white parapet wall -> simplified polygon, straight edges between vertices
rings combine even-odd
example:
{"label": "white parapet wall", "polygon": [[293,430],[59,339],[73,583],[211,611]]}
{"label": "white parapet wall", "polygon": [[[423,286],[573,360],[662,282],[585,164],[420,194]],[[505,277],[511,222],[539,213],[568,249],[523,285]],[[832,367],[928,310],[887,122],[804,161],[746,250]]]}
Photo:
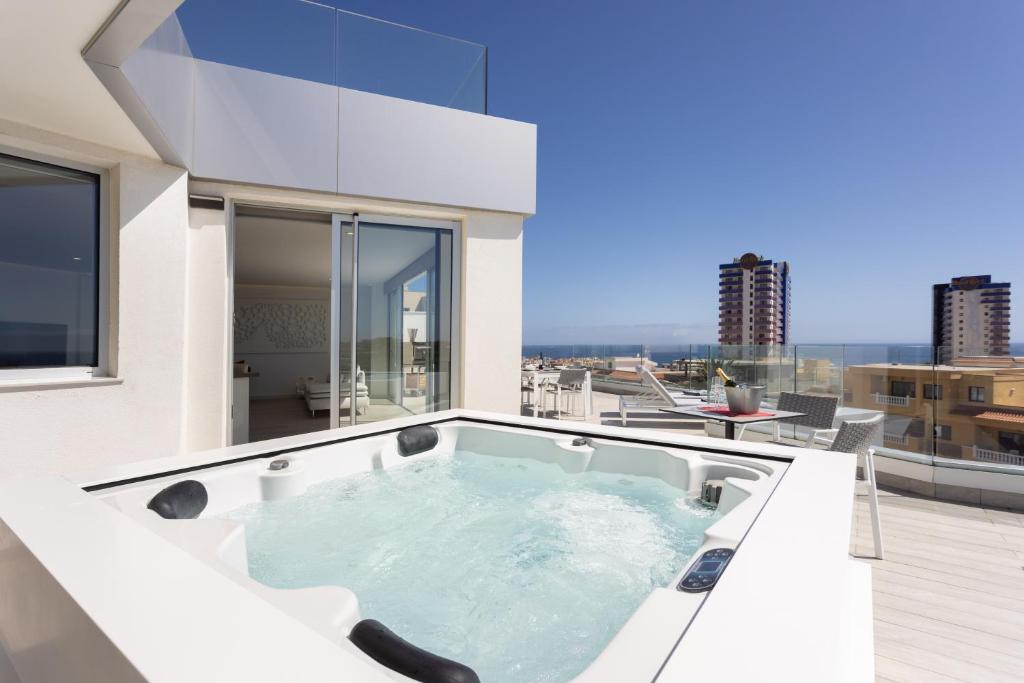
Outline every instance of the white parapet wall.
{"label": "white parapet wall", "polygon": [[[536,125],[193,58],[176,17],[172,14],[120,64],[102,50],[93,48],[85,55],[98,76],[165,161],[186,167],[195,177],[463,207],[528,215],[535,212],[536,178]],[[157,0],[132,0],[129,7],[137,8]]]}

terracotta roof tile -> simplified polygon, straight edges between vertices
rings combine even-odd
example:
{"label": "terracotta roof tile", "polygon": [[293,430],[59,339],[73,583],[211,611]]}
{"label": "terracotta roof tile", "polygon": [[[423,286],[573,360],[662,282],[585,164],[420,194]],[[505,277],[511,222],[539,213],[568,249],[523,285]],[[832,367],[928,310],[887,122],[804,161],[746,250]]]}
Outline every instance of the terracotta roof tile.
{"label": "terracotta roof tile", "polygon": [[1024,412],[1014,412],[1002,410],[985,410],[975,415],[975,419],[1020,424],[1024,424]]}

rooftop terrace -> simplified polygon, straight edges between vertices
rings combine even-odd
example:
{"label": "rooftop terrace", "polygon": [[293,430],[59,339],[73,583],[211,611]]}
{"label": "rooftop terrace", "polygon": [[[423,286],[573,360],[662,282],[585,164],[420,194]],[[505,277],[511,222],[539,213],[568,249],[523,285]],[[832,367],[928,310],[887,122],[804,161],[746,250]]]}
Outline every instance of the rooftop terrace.
{"label": "rooftop terrace", "polygon": [[[1024,679],[1024,513],[999,508],[948,502],[885,489],[879,492],[882,529],[886,547],[885,560],[874,559],[866,489],[858,485],[854,524],[850,539],[850,553],[872,564],[876,680],[899,682],[938,681],[1018,681]],[[660,419],[655,412],[630,420],[628,426],[641,429],[705,432],[701,420]],[[594,392],[594,412],[589,422],[619,425],[618,396]],[[765,440],[767,435],[748,431],[744,438]],[[709,426],[710,435],[721,436],[721,427]]]}

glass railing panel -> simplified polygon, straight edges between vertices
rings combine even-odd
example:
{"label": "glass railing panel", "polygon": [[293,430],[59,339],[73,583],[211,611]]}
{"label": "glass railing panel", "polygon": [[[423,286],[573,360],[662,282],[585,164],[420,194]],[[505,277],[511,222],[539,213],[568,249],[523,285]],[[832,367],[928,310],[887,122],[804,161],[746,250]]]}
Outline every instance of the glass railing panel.
{"label": "glass railing panel", "polygon": [[193,57],[206,61],[479,113],[487,112],[487,49],[482,45],[348,12],[305,0],[185,0],[176,13]]}
{"label": "glass railing panel", "polygon": [[[998,465],[1005,471],[1024,471],[1024,363],[1008,357],[955,358],[929,346],[884,344],[771,346],[698,344],[637,344],[524,347],[524,363],[536,363],[541,349],[548,367],[577,365],[592,369],[595,392],[614,396],[643,390],[635,366],[643,362],[669,390],[711,391],[716,400],[725,401],[715,370],[721,368],[738,383],[766,386],[766,405],[775,406],[781,391],[837,397],[838,405],[835,427],[845,420],[859,420],[882,414],[884,422],[875,445],[881,455],[899,458],[925,456]],[[780,432],[784,440],[801,446],[808,430],[785,424]],[[762,440],[769,437],[771,426],[750,426],[747,439]],[[934,365],[932,358],[951,358],[945,365]]]}
{"label": "glass railing panel", "polygon": [[794,348],[794,372],[792,385],[789,391],[819,395],[835,396],[841,399],[843,394],[843,373],[845,350],[844,345],[799,345]]}
{"label": "glass railing panel", "polygon": [[716,371],[720,368],[733,380],[739,384],[757,385],[765,387],[765,402],[772,406],[776,402],[780,391],[787,390],[792,385],[793,367],[792,347],[783,345],[716,345],[711,347],[706,368],[706,373],[709,387],[715,386]]}
{"label": "glass railing panel", "polygon": [[705,367],[706,363],[707,345],[654,344],[648,347],[648,360],[655,363],[654,370],[660,379],[670,390],[699,391],[706,389]]}
{"label": "glass railing panel", "polygon": [[844,348],[845,363],[842,386],[843,398],[839,411],[840,420],[853,419],[865,419],[881,413],[884,417],[881,437],[877,446],[894,451],[932,455],[934,450],[934,406],[932,400],[925,398],[927,386],[934,383],[934,369],[930,361],[932,348],[925,346],[871,345],[849,345]]}
{"label": "glass railing panel", "polygon": [[335,9],[322,5],[294,0],[186,0],[177,10],[177,16],[193,56],[199,59],[332,85],[335,85]]}
{"label": "glass railing panel", "polygon": [[343,87],[479,113],[486,113],[486,48],[481,45],[339,10],[337,14],[338,48],[337,63],[337,84]]}
{"label": "glass railing panel", "polygon": [[942,386],[943,393],[936,403],[935,455],[940,457],[959,458],[985,464],[998,465],[1024,473],[1024,365],[1011,356],[965,357],[943,348],[943,357],[948,359],[946,364],[935,367],[936,382]]}

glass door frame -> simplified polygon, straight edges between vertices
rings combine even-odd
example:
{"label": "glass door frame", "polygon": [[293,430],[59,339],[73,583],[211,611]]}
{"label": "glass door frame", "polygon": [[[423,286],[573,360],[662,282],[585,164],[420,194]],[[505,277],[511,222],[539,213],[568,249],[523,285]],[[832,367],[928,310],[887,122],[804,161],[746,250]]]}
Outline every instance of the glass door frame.
{"label": "glass door frame", "polygon": [[[358,389],[355,380],[358,364],[357,354],[358,336],[358,266],[360,224],[365,223],[371,226],[417,228],[451,231],[450,343],[449,407],[461,406],[461,286],[462,272],[461,246],[462,234],[460,222],[384,214],[356,213],[352,214],[353,235],[350,266],[352,275],[351,326],[350,351],[349,356],[350,396],[349,425],[356,426],[357,422],[356,402]],[[332,404],[337,415],[332,412],[332,424],[340,426],[340,401],[335,401],[333,393],[337,377],[333,372],[333,358],[332,354]],[[338,273],[346,266],[341,249],[335,249],[333,255],[338,261]],[[340,368],[340,334],[332,347],[332,353],[337,355]],[[332,324],[336,319],[340,326],[340,276],[337,292],[339,303],[338,316],[332,316]],[[338,239],[341,246],[340,221],[334,218],[332,225],[337,225]],[[332,298],[336,294],[332,274]]]}
{"label": "glass door frame", "polygon": [[[454,408],[462,405],[461,358],[462,306],[461,290],[462,272],[462,227],[460,221],[431,219],[389,214],[365,214],[305,204],[248,198],[240,199],[225,196],[225,219],[227,226],[226,263],[227,279],[225,330],[225,379],[224,444],[231,445],[234,399],[233,393],[235,253],[236,246],[235,215],[238,206],[305,211],[330,215],[332,229],[331,252],[330,336],[330,429],[340,427],[340,379],[342,368],[347,365],[350,378],[350,425],[356,425],[357,383],[355,379],[357,366],[358,306],[358,240],[360,221],[377,225],[447,230],[451,232],[451,309],[449,393],[449,405]],[[342,275],[351,268],[352,294],[349,304],[351,334],[348,358],[341,358]],[[352,226],[352,244],[348,254],[343,254],[344,226]]]}

